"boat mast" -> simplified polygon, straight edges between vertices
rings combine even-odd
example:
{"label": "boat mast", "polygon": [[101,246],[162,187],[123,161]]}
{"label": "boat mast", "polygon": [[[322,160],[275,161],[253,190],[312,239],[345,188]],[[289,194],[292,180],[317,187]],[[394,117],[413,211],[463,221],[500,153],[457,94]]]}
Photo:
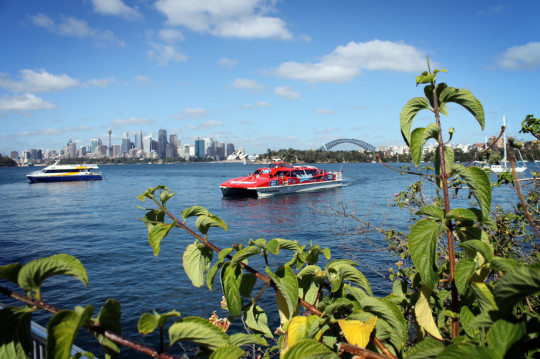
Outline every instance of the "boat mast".
{"label": "boat mast", "polygon": [[503,135],[504,151],[504,155],[503,162],[505,165],[506,167],[507,160],[507,156],[506,147],[507,143],[506,132],[506,126],[505,115],[503,115],[503,125],[505,128]]}

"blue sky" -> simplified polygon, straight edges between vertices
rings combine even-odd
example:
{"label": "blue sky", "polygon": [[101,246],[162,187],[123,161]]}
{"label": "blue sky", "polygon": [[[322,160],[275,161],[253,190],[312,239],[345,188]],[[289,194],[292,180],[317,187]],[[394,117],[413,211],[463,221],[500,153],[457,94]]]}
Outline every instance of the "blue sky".
{"label": "blue sky", "polygon": [[[183,144],[193,144],[193,136],[210,137],[222,142],[231,142],[253,154],[284,148],[310,149],[337,138],[357,138],[374,145],[403,144],[399,128],[400,110],[410,98],[423,95],[422,87],[415,87],[415,76],[426,70],[426,56],[430,57],[432,68],[449,70],[438,75],[438,81],[469,90],[483,103],[486,116],[486,129],[484,133],[469,114],[456,106],[449,106],[449,117],[443,119],[443,128],[455,127],[454,143],[484,142],[485,136],[498,135],[504,114],[511,130],[518,138],[533,139],[519,134],[520,124],[527,114],[540,115],[540,32],[537,25],[540,3],[536,1],[433,1],[287,0],[2,0],[0,4],[0,40],[2,51],[0,66],[0,153],[36,148],[58,150],[71,139],[79,145],[88,145],[91,138],[107,139],[107,129],[112,128],[113,143],[120,144],[122,132],[156,135],[160,127],[177,134]],[[425,126],[431,121],[430,112],[424,111],[418,115],[413,126]]]}

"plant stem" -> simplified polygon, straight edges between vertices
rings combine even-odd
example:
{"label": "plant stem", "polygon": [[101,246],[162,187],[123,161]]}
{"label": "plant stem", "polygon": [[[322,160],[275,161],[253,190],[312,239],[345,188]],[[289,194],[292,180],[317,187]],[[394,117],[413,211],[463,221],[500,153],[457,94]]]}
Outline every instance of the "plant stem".
{"label": "plant stem", "polygon": [[528,221],[536,235],[538,239],[540,239],[540,235],[539,231],[532,218],[527,208],[525,201],[521,192],[521,187],[517,175],[515,168],[515,159],[514,154],[513,147],[511,144],[509,147],[510,157],[509,161],[510,161],[513,176],[519,200],[520,200],[523,210]]}
{"label": "plant stem", "polygon": [[[84,325],[89,331],[101,334],[116,343],[152,357],[160,359],[177,359],[179,358],[165,353],[159,353],[152,348],[144,345],[133,342],[105,329],[103,327],[96,325]],[[0,293],[24,303],[44,310],[53,314],[60,312],[61,310],[42,301],[35,300],[12,291],[0,285]]]}
{"label": "plant stem", "polygon": [[[443,139],[438,100],[436,86],[434,86],[433,93],[435,118],[439,129],[439,137],[438,141],[439,145],[440,163],[440,181],[441,181],[444,198],[445,215],[450,212],[450,200],[448,186],[448,176],[446,170],[445,155],[445,148]],[[455,253],[453,233],[453,224],[451,220],[446,220],[448,243],[448,251],[450,266],[450,274],[448,279],[451,286],[451,304],[452,312],[458,313],[458,294],[454,279],[455,271]],[[459,334],[459,319],[457,316],[453,316],[452,321],[452,338],[456,338]]]}

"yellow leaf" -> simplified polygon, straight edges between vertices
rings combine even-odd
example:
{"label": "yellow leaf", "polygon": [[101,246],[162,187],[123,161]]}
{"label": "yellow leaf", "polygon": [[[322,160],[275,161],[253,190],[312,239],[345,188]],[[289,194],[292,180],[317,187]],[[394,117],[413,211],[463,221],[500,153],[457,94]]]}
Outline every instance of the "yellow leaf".
{"label": "yellow leaf", "polygon": [[357,346],[363,348],[365,348],[369,342],[371,333],[375,326],[377,319],[376,315],[375,317],[370,318],[367,322],[363,322],[355,320],[338,320],[339,325],[345,337],[349,343]]}
{"label": "yellow leaf", "polygon": [[442,337],[434,320],[431,309],[429,303],[429,297],[432,291],[424,286],[417,301],[415,305],[415,311],[416,319],[418,323],[423,329],[434,337],[438,339],[442,340]]}
{"label": "yellow leaf", "polygon": [[309,339],[308,334],[310,329],[317,320],[319,318],[315,315],[310,315],[308,316],[297,316],[292,318],[289,323],[287,328],[286,337],[285,341],[282,348],[282,357],[288,349],[297,343],[305,339]]}

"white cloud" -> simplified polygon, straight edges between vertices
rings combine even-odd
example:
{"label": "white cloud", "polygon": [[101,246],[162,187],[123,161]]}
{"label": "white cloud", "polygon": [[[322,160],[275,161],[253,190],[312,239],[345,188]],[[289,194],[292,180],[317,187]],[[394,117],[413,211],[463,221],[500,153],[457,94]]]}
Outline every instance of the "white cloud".
{"label": "white cloud", "polygon": [[56,23],[53,19],[42,13],[37,13],[39,14],[29,16],[35,27],[41,27],[46,29],[52,33],[64,36],[73,37],[84,38],[88,37],[100,42],[114,43],[123,48],[125,45],[124,41],[117,39],[113,32],[109,30],[102,31],[89,27],[86,21],[71,17],[62,18],[60,22]]}
{"label": "white cloud", "polygon": [[259,92],[263,90],[263,88],[257,81],[249,79],[237,79],[233,81],[232,86],[237,89],[250,91],[251,92]]}
{"label": "white cloud", "polygon": [[271,104],[267,102],[262,101],[258,101],[257,104],[258,107],[271,107]]}
{"label": "white cloud", "polygon": [[66,128],[47,128],[35,131],[24,131],[17,134],[17,136],[27,136],[48,135],[53,135],[64,134],[72,132],[78,132],[82,131],[84,132],[93,131],[94,127],[82,125],[74,127]]}
{"label": "white cloud", "polygon": [[38,72],[28,69],[20,70],[21,76],[21,81],[14,81],[7,73],[0,73],[0,86],[12,92],[31,92],[35,93],[57,91],[65,90],[69,88],[81,85],[79,80],[74,79],[65,74],[59,75],[48,74],[43,68]]}
{"label": "white cloud", "polygon": [[223,122],[219,121],[207,121],[202,123],[197,127],[200,129],[205,130],[209,130],[216,127],[223,126]]}
{"label": "white cloud", "polygon": [[151,79],[147,77],[142,75],[139,75],[134,78],[134,81],[140,84],[141,85],[145,85],[151,82]]}
{"label": "white cloud", "polygon": [[238,60],[232,59],[225,57],[223,57],[218,60],[218,63],[220,66],[232,68],[238,63]]}
{"label": "white cloud", "polygon": [[286,62],[279,66],[275,74],[281,77],[302,80],[308,83],[323,82],[339,83],[349,81],[360,74],[362,70],[384,70],[414,72],[425,70],[426,53],[406,44],[387,41],[374,40],[362,43],[351,42],[344,46],[339,46],[330,54],[323,57],[321,62],[313,63]]}
{"label": "white cloud", "polygon": [[174,29],[166,28],[168,29],[161,29],[158,34],[159,38],[167,43],[172,44],[180,41],[184,41],[185,39],[183,34],[181,31]]}
{"label": "white cloud", "polygon": [[117,81],[113,78],[108,78],[106,79],[96,79],[88,80],[87,82],[92,85],[101,87],[105,88],[110,84],[115,82]]}
{"label": "white cloud", "polygon": [[514,70],[524,69],[529,70],[533,70],[540,66],[540,42],[531,42],[525,45],[512,47],[505,51],[499,58],[497,62],[500,67],[505,69]]}
{"label": "white cloud", "polygon": [[337,112],[333,110],[323,109],[318,109],[317,111],[316,109],[316,114],[323,115],[330,115],[337,114]]}
{"label": "white cloud", "polygon": [[291,87],[289,86],[283,86],[281,87],[276,87],[275,89],[275,93],[280,96],[289,99],[298,99],[302,96]]}
{"label": "white cloud", "polygon": [[133,118],[125,119],[116,119],[112,121],[111,122],[111,126],[114,127],[120,127],[130,125],[140,125],[153,124],[154,122],[155,121],[144,118],[139,118],[131,117]]}
{"label": "white cloud", "polygon": [[141,16],[137,9],[128,6],[124,4],[122,0],[91,0],[94,6],[94,10],[100,14],[109,15],[119,16],[124,18],[128,20],[134,20],[140,18]]}
{"label": "white cloud", "polygon": [[202,108],[186,108],[181,111],[181,115],[179,116],[172,116],[175,118],[183,120],[188,119],[197,119],[206,117],[210,116],[210,112],[209,111]]}
{"label": "white cloud", "polygon": [[177,63],[187,61],[187,56],[179,52],[174,45],[168,45],[153,43],[151,41],[150,46],[153,48],[147,51],[147,55],[151,58],[156,60],[160,66],[164,66],[171,62]]}
{"label": "white cloud", "polygon": [[38,110],[56,108],[56,105],[49,103],[38,97],[29,93],[13,96],[5,95],[0,98],[0,113],[10,112],[27,111],[34,111]]}
{"label": "white cloud", "polygon": [[183,26],[193,31],[201,32],[223,37],[254,38],[268,38],[291,39],[293,35],[287,30],[285,21],[275,17],[266,16],[267,12],[273,10],[274,0],[236,0],[232,1],[214,0],[182,1],[170,0],[156,0],[155,7],[167,17],[167,23],[172,26]]}

